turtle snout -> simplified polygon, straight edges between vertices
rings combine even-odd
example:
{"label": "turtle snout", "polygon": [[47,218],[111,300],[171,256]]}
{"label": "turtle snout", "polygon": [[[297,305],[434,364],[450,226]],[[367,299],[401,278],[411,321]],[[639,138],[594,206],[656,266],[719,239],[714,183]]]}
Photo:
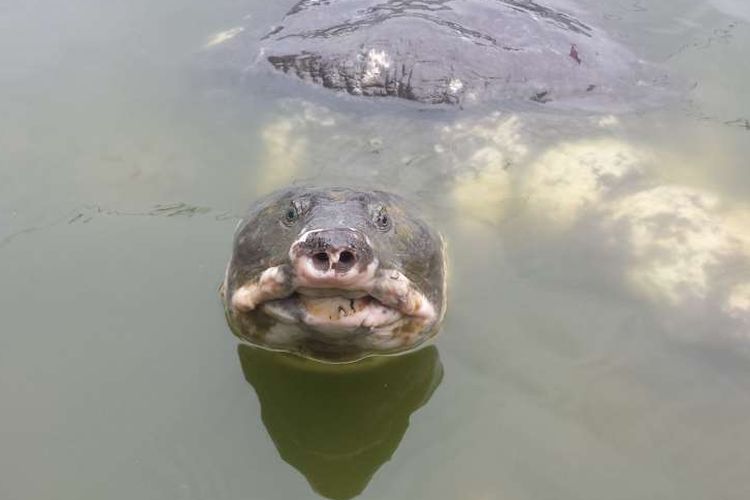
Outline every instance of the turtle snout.
{"label": "turtle snout", "polygon": [[364,234],[357,230],[345,228],[312,231],[305,234],[293,244],[290,254],[294,267],[301,271],[313,281],[316,277],[328,280],[337,277],[355,275],[365,272],[374,257],[372,248]]}

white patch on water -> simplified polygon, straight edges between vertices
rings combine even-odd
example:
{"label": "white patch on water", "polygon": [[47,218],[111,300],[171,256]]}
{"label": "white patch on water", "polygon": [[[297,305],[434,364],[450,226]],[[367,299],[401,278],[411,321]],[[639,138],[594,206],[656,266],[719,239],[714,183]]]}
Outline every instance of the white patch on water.
{"label": "white patch on water", "polygon": [[449,82],[448,85],[448,89],[451,94],[455,94],[459,92],[464,88],[464,84],[461,80],[456,78],[452,78]]}
{"label": "white patch on water", "polygon": [[726,310],[730,315],[738,317],[750,317],[750,283],[744,283],[733,288],[730,293],[729,297],[726,304]]}
{"label": "white patch on water", "polygon": [[209,40],[204,44],[204,48],[209,48],[223,43],[233,38],[243,31],[244,31],[244,27],[236,27],[217,33],[211,36]]}
{"label": "white patch on water", "polygon": [[365,66],[362,79],[364,83],[368,83],[380,77],[384,69],[388,69],[391,64],[390,58],[386,52],[382,50],[370,49],[365,56]]}
{"label": "white patch on water", "polygon": [[602,128],[610,128],[619,125],[620,121],[618,117],[614,115],[607,115],[598,119],[597,125]]}
{"label": "white patch on water", "polygon": [[741,253],[741,243],[731,234],[726,223],[717,211],[718,199],[709,193],[686,187],[665,185],[646,190],[624,198],[613,205],[611,218],[614,224],[626,230],[626,240],[636,261],[629,275],[637,285],[650,295],[667,298],[674,303],[692,299],[705,299],[712,293],[710,276],[714,266],[718,266],[728,258]]}
{"label": "white patch on water", "polygon": [[524,170],[515,193],[516,184],[508,182],[507,195],[526,200],[532,215],[555,231],[567,231],[584,217],[593,217],[600,226],[613,251],[623,253],[629,263],[623,271],[636,292],[655,302],[665,302],[674,306],[700,303],[707,305],[716,301],[727,316],[750,323],[750,287],[745,276],[722,275],[721,270],[735,264],[744,270],[750,262],[750,209],[742,206],[729,211],[713,193],[689,187],[670,184],[655,185],[648,179],[646,166],[654,161],[654,155],[643,148],[607,138],[573,142],[563,142],[549,149]]}
{"label": "white patch on water", "polygon": [[540,218],[552,221],[560,228],[566,228],[577,219],[581,210],[597,206],[606,199],[609,193],[623,183],[627,178],[641,175],[641,166],[644,160],[644,153],[621,142],[610,139],[597,139],[562,143],[547,151],[530,167],[530,173],[523,183],[523,196],[528,198],[529,206]]}
{"label": "white patch on water", "polygon": [[509,173],[510,166],[520,161],[528,152],[528,147],[521,141],[520,120],[516,115],[507,115],[496,112],[489,117],[478,122],[469,120],[459,122],[451,126],[444,126],[441,132],[442,142],[433,146],[437,154],[450,154],[452,158],[451,162],[461,166],[455,177],[451,197],[460,212],[468,215],[473,219],[493,222],[501,218],[505,210],[505,205],[511,197],[511,181]]}
{"label": "white patch on water", "polygon": [[337,116],[326,107],[296,99],[291,99],[284,104],[284,113],[280,113],[279,117],[265,127],[261,134],[264,146],[264,154],[263,167],[250,182],[255,186],[258,194],[264,193],[278,188],[292,181],[298,174],[309,154],[310,144],[310,130],[315,129],[333,127],[337,122]]}
{"label": "white patch on water", "polygon": [[[521,120],[517,116],[506,117],[497,114],[492,121],[464,122],[443,129],[444,140],[434,146],[438,154],[450,154],[461,168],[455,175],[451,196],[458,210],[473,220],[490,219],[491,223],[502,220],[509,200],[522,199],[531,216],[554,232],[568,231],[585,216],[601,225],[601,235],[611,246],[612,251],[626,256],[628,264],[623,271],[636,292],[654,301],[678,305],[719,300],[725,313],[743,320],[750,318],[750,286],[736,287],[746,281],[745,277],[718,277],[717,270],[724,268],[736,259],[746,262],[750,259],[750,210],[726,211],[714,194],[688,187],[668,184],[656,185],[649,181],[647,167],[655,161],[654,154],[643,147],[610,138],[602,138],[560,142],[526,165],[527,153]],[[616,117],[602,117],[602,125],[608,127],[619,124]]]}

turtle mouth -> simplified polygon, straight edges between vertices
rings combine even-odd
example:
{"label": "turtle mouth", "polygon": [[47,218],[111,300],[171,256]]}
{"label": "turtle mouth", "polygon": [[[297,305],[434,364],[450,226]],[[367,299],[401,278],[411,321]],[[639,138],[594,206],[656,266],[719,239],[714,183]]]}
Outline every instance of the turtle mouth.
{"label": "turtle mouth", "polygon": [[[361,331],[366,332],[394,328],[406,319],[421,319],[404,313],[397,308],[385,304],[371,295],[342,290],[330,289],[323,293],[311,293],[303,291],[296,291],[286,298],[271,300],[260,305],[261,310],[276,320],[287,323],[301,323],[314,330],[325,333],[349,333],[353,331]],[[427,317],[420,320],[426,321]]]}
{"label": "turtle mouth", "polygon": [[377,263],[373,263],[364,273],[353,276],[344,275],[332,277],[325,273],[313,277],[298,273],[285,266],[268,268],[256,279],[234,290],[228,302],[233,310],[240,313],[259,311],[280,322],[290,324],[300,324],[319,332],[335,334],[349,332],[378,332],[391,331],[402,325],[410,325],[417,329],[426,328],[437,321],[438,315],[434,305],[411,280],[399,271],[376,269]]}

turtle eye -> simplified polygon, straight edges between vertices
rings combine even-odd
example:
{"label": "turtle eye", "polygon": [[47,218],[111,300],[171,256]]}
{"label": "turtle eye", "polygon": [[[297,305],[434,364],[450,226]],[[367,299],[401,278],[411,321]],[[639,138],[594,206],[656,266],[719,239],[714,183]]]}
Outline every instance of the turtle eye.
{"label": "turtle eye", "polygon": [[374,222],[375,226],[379,229],[383,231],[387,231],[391,226],[391,219],[386,210],[385,207],[381,207],[375,212]]}
{"label": "turtle eye", "polygon": [[292,202],[286,209],[283,216],[283,223],[288,226],[293,225],[299,218],[299,211],[296,205]]}

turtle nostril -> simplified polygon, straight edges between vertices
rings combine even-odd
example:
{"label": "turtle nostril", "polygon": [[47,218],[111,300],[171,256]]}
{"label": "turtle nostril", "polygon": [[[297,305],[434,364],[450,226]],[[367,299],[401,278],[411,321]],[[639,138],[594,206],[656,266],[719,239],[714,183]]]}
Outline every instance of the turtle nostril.
{"label": "turtle nostril", "polygon": [[321,271],[327,271],[330,267],[330,262],[328,254],[325,252],[318,252],[312,255],[312,261],[315,268]]}
{"label": "turtle nostril", "polygon": [[354,256],[351,252],[347,251],[342,251],[344,252],[341,252],[338,259],[340,263],[346,264],[350,263],[354,261]]}
{"label": "turtle nostril", "polygon": [[352,268],[356,262],[356,257],[354,253],[345,250],[340,253],[338,257],[338,261],[336,265],[337,270],[343,272],[348,270]]}

